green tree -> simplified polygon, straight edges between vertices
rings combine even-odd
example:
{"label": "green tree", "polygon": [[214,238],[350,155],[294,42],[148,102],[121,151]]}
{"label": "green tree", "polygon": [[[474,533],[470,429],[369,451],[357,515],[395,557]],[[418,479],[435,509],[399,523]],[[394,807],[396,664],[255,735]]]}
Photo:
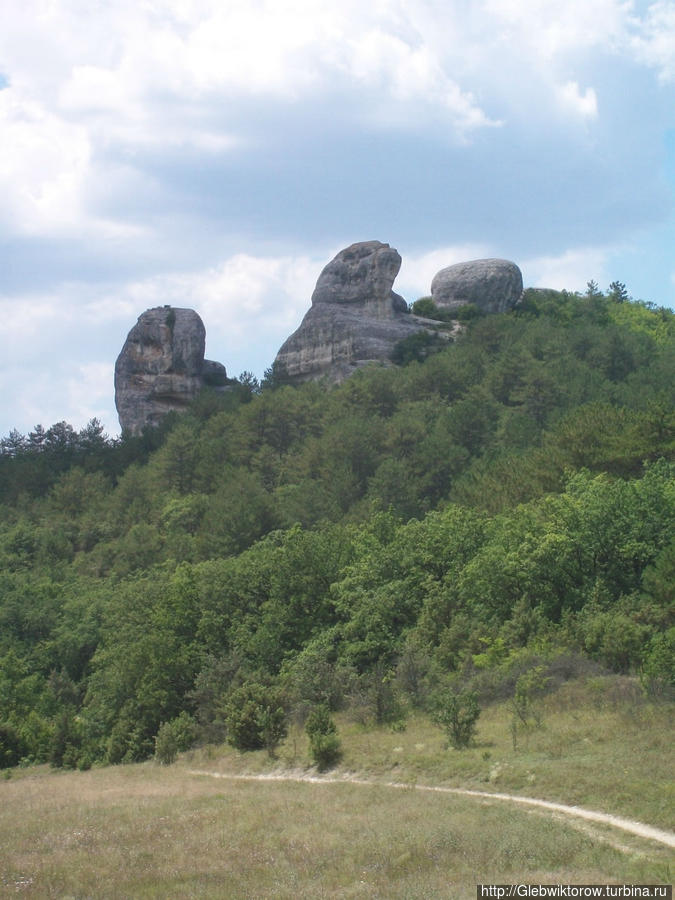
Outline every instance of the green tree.
{"label": "green tree", "polygon": [[341,746],[335,723],[330,714],[328,707],[322,705],[314,708],[310,713],[305,726],[310,741],[310,756],[321,772],[333,766],[339,761],[341,754]]}
{"label": "green tree", "polygon": [[445,690],[436,697],[435,709],[432,716],[434,722],[445,731],[452,746],[456,749],[463,749],[469,746],[476,732],[476,723],[481,713],[476,692],[466,692],[456,693],[450,690]]}
{"label": "green tree", "polygon": [[266,749],[272,756],[277,746],[287,733],[287,716],[283,698],[279,690],[256,682],[249,682],[231,692],[225,708],[225,721],[228,742],[238,749],[245,750]]}
{"label": "green tree", "polygon": [[164,765],[171,765],[175,760],[178,753],[189,749],[194,742],[196,734],[196,726],[194,721],[188,713],[183,711],[179,716],[169,722],[163,722],[160,726],[155,737],[155,760]]}
{"label": "green tree", "polygon": [[623,303],[627,301],[629,297],[625,284],[616,280],[610,283],[608,291],[608,298],[615,303]]}

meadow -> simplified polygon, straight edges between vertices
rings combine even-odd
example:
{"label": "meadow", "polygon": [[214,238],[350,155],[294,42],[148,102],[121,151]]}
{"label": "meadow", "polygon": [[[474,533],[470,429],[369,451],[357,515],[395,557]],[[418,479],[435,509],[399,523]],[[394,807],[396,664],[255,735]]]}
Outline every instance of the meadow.
{"label": "meadow", "polygon": [[[344,715],[337,718],[344,758],[330,777],[360,776],[375,784],[248,781],[194,774],[199,771],[226,774],[311,774],[305,734],[295,725],[273,759],[264,752],[241,753],[221,744],[190,751],[169,767],[150,762],[75,772],[54,771],[45,766],[12,769],[0,787],[0,895],[69,898],[405,898],[474,898],[477,882],[602,883],[671,883],[673,854],[669,848],[617,830],[496,801],[417,791],[415,785],[442,785],[511,792],[613,812],[668,829],[673,804],[671,707],[645,702],[627,679],[597,679],[569,683],[542,702],[541,723],[513,742],[509,704],[495,704],[482,712],[475,744],[463,752],[446,748],[442,733],[422,716],[410,716],[403,731],[365,726]],[[386,781],[400,782],[408,788],[393,790]]]}

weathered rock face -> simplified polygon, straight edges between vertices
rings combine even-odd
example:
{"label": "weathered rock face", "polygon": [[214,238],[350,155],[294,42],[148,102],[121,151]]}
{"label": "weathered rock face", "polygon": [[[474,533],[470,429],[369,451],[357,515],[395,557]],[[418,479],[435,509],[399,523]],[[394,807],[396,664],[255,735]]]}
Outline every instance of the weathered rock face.
{"label": "weathered rock face", "polygon": [[469,304],[473,304],[483,311],[489,313],[505,312],[517,303],[523,291],[523,283],[521,271],[515,263],[501,259],[484,259],[456,264],[440,270],[433,278],[431,286],[431,297],[439,308],[454,309]]}
{"label": "weathered rock face", "polygon": [[386,244],[375,241],[355,243],[341,251],[322,271],[312,296],[312,305],[327,304],[349,305],[374,318],[391,318],[398,312],[407,312],[407,305],[403,299],[392,291],[392,285],[401,267],[401,258],[397,251]]}
{"label": "weathered rock face", "polygon": [[401,258],[396,250],[378,240],[353,244],[340,252],[322,271],[312,296],[312,306],[299,327],[280,348],[274,363],[292,380],[299,382],[327,376],[331,381],[340,382],[362,365],[376,361],[387,362],[396,343],[416,332],[434,329],[434,323],[408,313],[406,301],[392,291],[393,282],[400,268]]}
{"label": "weathered rock face", "polygon": [[166,413],[172,410],[180,410],[190,403],[203,387],[223,385],[227,379],[224,365],[204,359],[205,329],[200,316],[193,310],[166,306],[150,309],[143,313],[129,333],[115,366],[115,401],[122,429],[138,435],[145,426],[155,426]]}

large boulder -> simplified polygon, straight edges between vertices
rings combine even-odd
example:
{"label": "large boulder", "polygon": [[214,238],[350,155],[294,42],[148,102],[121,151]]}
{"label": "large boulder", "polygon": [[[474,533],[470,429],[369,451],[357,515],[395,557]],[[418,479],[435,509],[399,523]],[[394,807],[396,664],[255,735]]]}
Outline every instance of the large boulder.
{"label": "large boulder", "polygon": [[431,286],[431,297],[438,308],[453,310],[471,303],[485,313],[500,313],[512,308],[520,299],[523,289],[523,283],[521,271],[515,263],[501,259],[481,259],[448,266],[441,270],[434,276]]}
{"label": "large boulder", "polygon": [[407,312],[407,305],[402,297],[392,291],[392,285],[401,267],[401,257],[395,249],[377,240],[352,244],[343,250],[323,269],[312,295],[312,305],[328,304],[349,305],[374,318],[391,318],[398,312]]}
{"label": "large boulder", "polygon": [[391,289],[401,264],[401,256],[387,244],[376,241],[355,243],[344,249],[323,269],[312,295],[312,305],[299,327],[280,348],[275,361],[275,368],[291,381],[299,382],[325,377],[334,382],[342,381],[358,368],[372,362],[388,363],[395,344],[418,331],[435,331],[439,324],[410,314],[405,300]]}
{"label": "large boulder", "polygon": [[156,426],[168,411],[184,409],[206,385],[221,386],[227,382],[225,366],[204,359],[205,329],[202,320],[194,310],[166,306],[145,310],[129,333],[115,365],[115,401],[122,430],[138,435],[147,426]]}

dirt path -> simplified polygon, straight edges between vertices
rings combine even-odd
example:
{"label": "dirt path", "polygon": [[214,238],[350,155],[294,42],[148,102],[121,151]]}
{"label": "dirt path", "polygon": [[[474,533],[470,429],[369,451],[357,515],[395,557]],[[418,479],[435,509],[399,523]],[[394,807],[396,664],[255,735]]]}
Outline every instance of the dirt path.
{"label": "dirt path", "polygon": [[187,774],[232,780],[251,781],[285,781],[318,784],[346,783],[367,786],[383,786],[394,788],[466,796],[489,801],[504,801],[531,807],[541,808],[566,817],[581,819],[616,828],[646,839],[655,841],[670,847],[675,847],[675,833],[653,827],[637,821],[575,806],[571,806],[539,799],[504,793],[490,792],[458,788],[412,784],[397,782],[380,782],[347,775],[341,776],[320,776],[301,773],[239,774],[218,773],[211,771],[190,770]]}

